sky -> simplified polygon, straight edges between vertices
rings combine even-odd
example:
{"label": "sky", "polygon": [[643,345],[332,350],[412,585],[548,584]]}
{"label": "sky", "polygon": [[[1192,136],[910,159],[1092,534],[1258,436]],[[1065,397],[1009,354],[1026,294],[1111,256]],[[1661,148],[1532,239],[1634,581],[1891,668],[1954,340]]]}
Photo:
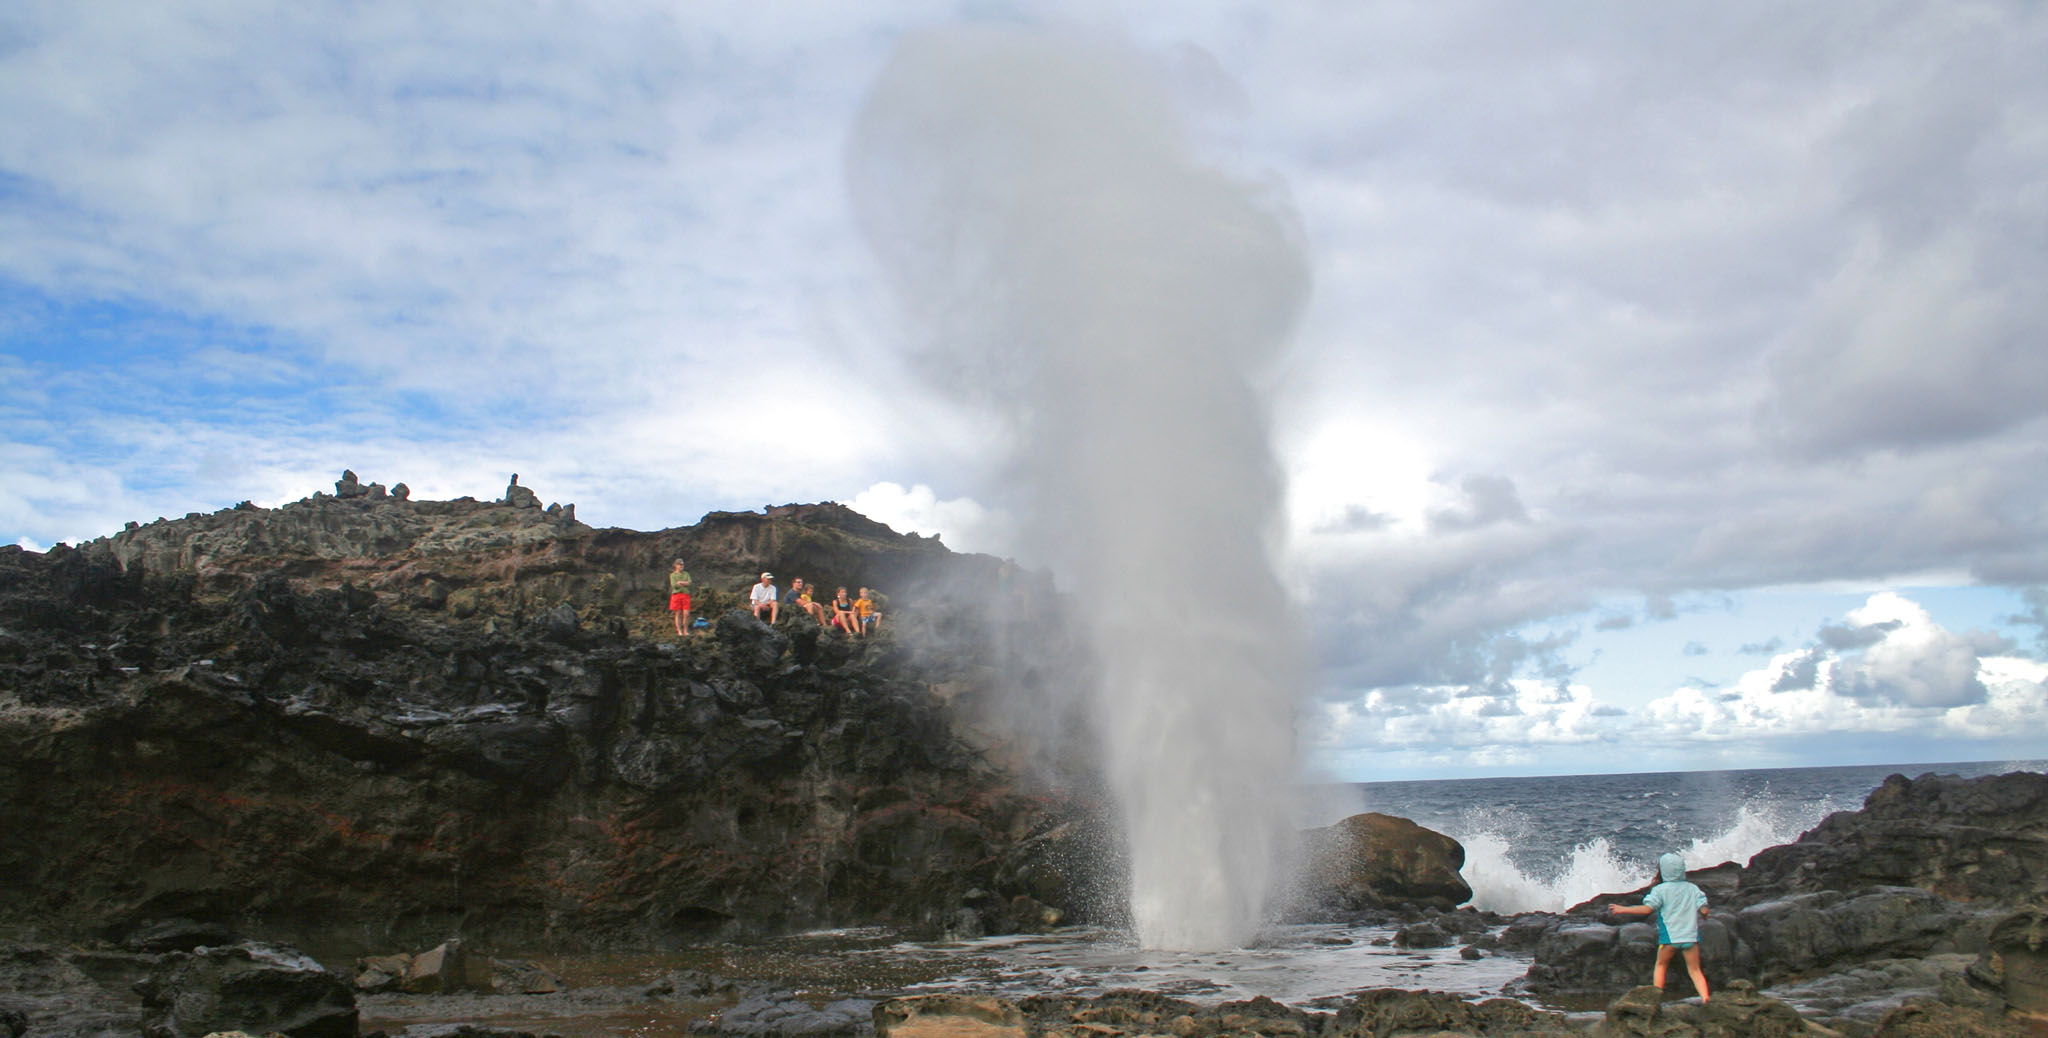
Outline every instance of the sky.
{"label": "sky", "polygon": [[1298,727],[1317,774],[1356,780],[2048,757],[2048,76],[2048,9],[2027,0],[1601,3],[873,2],[14,2],[0,7],[0,541],[35,549],[247,500],[273,506],[328,488],[344,468],[426,498],[498,496],[509,473],[592,524],[648,530],[691,524],[707,511],[832,499],[959,549],[1021,554],[996,422],[922,380],[901,349],[905,327],[847,199],[847,139],[871,87],[904,40],[963,26],[1012,27],[1117,47],[1176,100],[1191,149],[1260,192],[1299,229],[1311,286],[1290,345],[1257,373],[1285,486],[1273,556],[1315,657]]}

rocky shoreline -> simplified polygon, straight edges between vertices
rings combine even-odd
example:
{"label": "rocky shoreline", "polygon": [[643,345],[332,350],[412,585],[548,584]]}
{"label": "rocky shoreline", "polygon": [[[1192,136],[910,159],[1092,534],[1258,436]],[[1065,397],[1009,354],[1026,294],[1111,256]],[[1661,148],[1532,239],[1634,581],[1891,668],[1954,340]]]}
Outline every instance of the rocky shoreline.
{"label": "rocky shoreline", "polygon": [[[418,501],[346,473],[331,496],[141,524],[75,548],[0,551],[0,1035],[203,1034],[232,1027],[301,1035],[489,1033],[656,1032],[904,1038],[1466,1034],[2041,1034],[2048,1025],[2048,775],[1895,778],[1792,844],[1693,874],[1715,903],[1701,942],[1716,996],[1705,1006],[1645,994],[1654,930],[1605,913],[1640,893],[1616,892],[1562,913],[1496,917],[1464,910],[1458,845],[1401,819],[1364,815],[1304,836],[1310,862],[1286,916],[1378,928],[1390,946],[1528,963],[1502,999],[1379,988],[1299,1007],[1261,999],[1207,1003],[1149,991],[922,994],[900,978],[814,983],[701,970],[641,984],[503,981],[444,946],[673,955],[836,925],[959,938],[1118,923],[1118,847],[1092,798],[1088,760],[1060,750],[1081,717],[1035,717],[1030,739],[1010,712],[1033,689],[1073,681],[1085,665],[1053,622],[999,636],[988,603],[1022,591],[1000,561],[893,532],[835,504],[782,506],[652,533],[591,528],[512,481],[501,501]],[[734,606],[760,570],[882,589],[892,597],[887,637],[854,640],[794,615],[768,626]],[[705,637],[675,639],[661,604],[672,558],[687,559],[713,626]],[[358,957],[439,952],[379,966],[392,985],[432,974],[435,988],[379,992]]]}

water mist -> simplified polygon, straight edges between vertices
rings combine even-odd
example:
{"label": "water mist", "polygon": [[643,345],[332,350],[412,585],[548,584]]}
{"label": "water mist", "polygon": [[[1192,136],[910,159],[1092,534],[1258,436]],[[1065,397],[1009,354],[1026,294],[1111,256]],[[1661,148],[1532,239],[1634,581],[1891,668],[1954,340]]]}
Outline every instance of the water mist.
{"label": "water mist", "polygon": [[1243,944],[1260,924],[1282,852],[1292,839],[1293,709],[1304,654],[1271,560],[1282,488],[1256,375],[1286,341],[1307,291],[1306,265],[1289,210],[1266,191],[1198,160],[1172,97],[1147,62],[1117,47],[1030,31],[935,32],[906,41],[874,87],[850,141],[848,170],[854,205],[921,347],[923,366],[964,401],[1008,419],[1017,449],[1005,468],[1031,551],[1062,576],[1099,665],[1093,708],[1105,773],[1127,834],[1133,928],[1146,947],[1205,950]]}

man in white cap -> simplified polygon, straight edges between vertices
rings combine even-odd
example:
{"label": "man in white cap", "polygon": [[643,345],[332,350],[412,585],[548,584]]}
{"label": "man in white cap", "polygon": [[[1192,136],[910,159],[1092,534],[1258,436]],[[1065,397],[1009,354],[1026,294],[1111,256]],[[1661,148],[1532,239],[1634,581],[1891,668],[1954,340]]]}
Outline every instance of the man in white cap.
{"label": "man in white cap", "polygon": [[776,587],[772,582],[772,572],[763,572],[751,591],[750,601],[753,614],[758,619],[765,608],[769,614],[768,624],[775,624],[779,614],[779,600]]}

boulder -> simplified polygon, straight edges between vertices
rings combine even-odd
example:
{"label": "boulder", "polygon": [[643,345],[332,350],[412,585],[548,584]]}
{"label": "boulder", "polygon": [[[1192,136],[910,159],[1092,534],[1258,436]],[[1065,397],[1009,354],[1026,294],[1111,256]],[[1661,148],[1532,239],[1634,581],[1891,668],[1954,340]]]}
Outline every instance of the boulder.
{"label": "boulder", "polygon": [[566,985],[560,977],[545,967],[527,960],[493,958],[489,960],[492,992],[499,994],[550,994],[562,991]]}
{"label": "boulder", "polygon": [[472,954],[460,939],[452,939],[412,958],[399,985],[404,992],[418,994],[468,992],[489,992],[493,990],[492,966],[488,958]]}
{"label": "boulder", "polygon": [[1445,947],[1454,943],[1454,937],[1441,927],[1429,922],[1424,922],[1401,927],[1394,936],[1394,946],[1404,948],[1432,948]]}
{"label": "boulder", "polygon": [[1374,812],[1351,816],[1330,827],[1303,832],[1303,858],[1308,862],[1300,898],[1311,909],[1352,911],[1408,904],[1449,910],[1470,899],[1473,893],[1460,874],[1464,861],[1463,847],[1449,837],[1424,828],[1409,820]]}
{"label": "boulder", "polygon": [[295,1038],[355,1038],[358,1032],[358,1012],[350,983],[290,946],[246,942],[170,955],[137,987],[143,1002],[143,1033],[150,1038],[195,1038],[221,1031],[242,1030],[260,1034],[279,1033]]}
{"label": "boulder", "polygon": [[515,472],[511,477],[502,499],[503,503],[518,508],[539,510],[541,506],[538,496],[532,489],[518,485],[518,476]]}
{"label": "boulder", "polygon": [[391,955],[369,956],[357,959],[354,985],[359,992],[366,994],[381,993],[398,990],[411,968],[413,957],[405,952]]}
{"label": "boulder", "polygon": [[2001,996],[2014,1016],[2025,1020],[2044,1030],[2048,1030],[2048,909],[2034,907],[2009,915],[1996,923],[1988,938],[1989,952],[1997,957]]}

